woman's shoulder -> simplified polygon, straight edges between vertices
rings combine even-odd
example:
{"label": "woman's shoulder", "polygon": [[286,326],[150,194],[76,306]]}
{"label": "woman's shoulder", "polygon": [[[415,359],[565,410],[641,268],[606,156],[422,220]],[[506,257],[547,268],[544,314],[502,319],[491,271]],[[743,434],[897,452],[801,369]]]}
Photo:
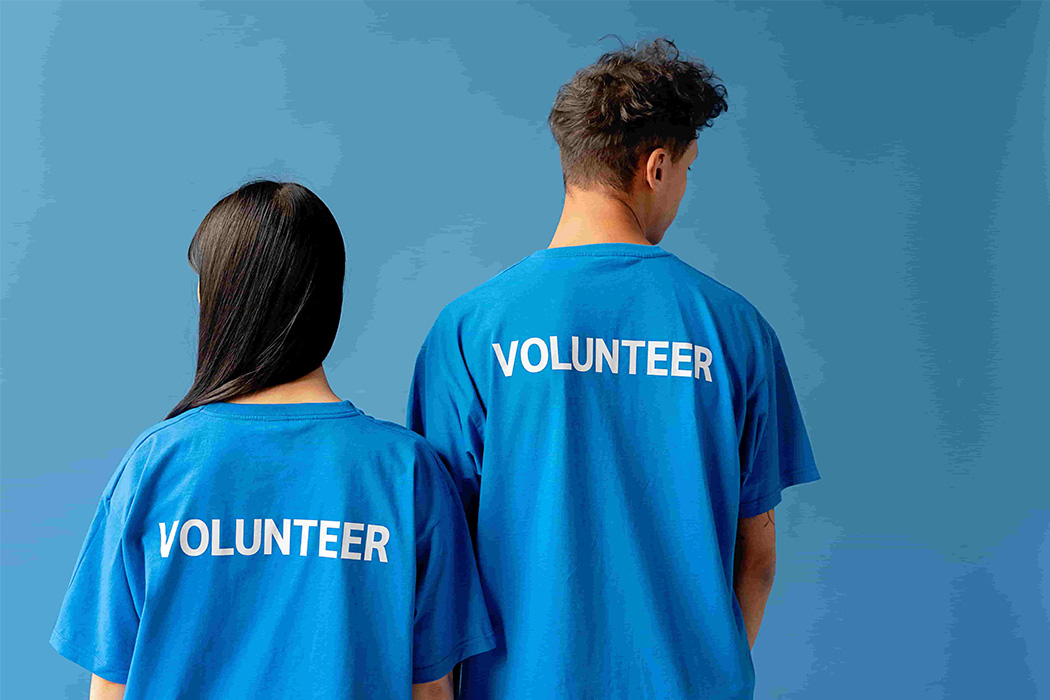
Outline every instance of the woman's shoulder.
{"label": "woman's shoulder", "polygon": [[143,447],[163,441],[175,440],[183,436],[199,421],[195,419],[204,406],[190,409],[170,418],[156,422],[141,430],[132,442],[125,456],[127,458],[135,456]]}
{"label": "woman's shoulder", "polygon": [[429,443],[420,435],[400,424],[375,417],[363,411],[359,407],[361,422],[361,429],[374,435],[377,441],[419,455],[425,458],[429,457],[433,450]]}
{"label": "woman's shoulder", "polygon": [[201,408],[193,408],[176,416],[153,423],[139,432],[124,453],[113,472],[103,491],[102,502],[108,509],[125,510],[132,500],[143,475],[164,451],[163,446],[178,442],[186,433],[190,425],[196,422],[194,418],[199,412]]}

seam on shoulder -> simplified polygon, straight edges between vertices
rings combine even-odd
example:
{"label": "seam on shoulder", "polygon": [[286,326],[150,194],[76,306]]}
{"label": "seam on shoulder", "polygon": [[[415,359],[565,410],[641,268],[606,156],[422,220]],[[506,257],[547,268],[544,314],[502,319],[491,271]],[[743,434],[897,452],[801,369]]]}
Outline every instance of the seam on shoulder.
{"label": "seam on shoulder", "polygon": [[[444,461],[440,454],[426,438],[405,427],[378,419],[363,412],[360,414],[378,427],[399,435],[404,435],[413,440],[414,444],[422,448],[428,455],[434,463],[444,474],[438,474],[438,480],[444,485],[447,495],[459,498],[455,488],[446,477],[450,476]],[[432,522],[424,533],[415,537],[416,544],[427,537],[439,524],[443,524],[446,520],[442,518]]]}
{"label": "seam on shoulder", "polygon": [[168,421],[161,421],[162,424],[157,425],[140,436],[129,453],[128,458],[131,459],[144,442],[154,435],[168,428],[197,413],[201,412],[204,406],[199,406],[184,412],[178,416],[174,417]]}
{"label": "seam on shoulder", "polygon": [[[423,436],[405,427],[382,421],[366,414],[362,414],[375,424],[399,435],[405,433],[427,454],[437,467],[441,469],[446,475],[450,476],[444,459],[434,446]],[[453,485],[442,479],[446,487],[450,494],[456,494]]]}
{"label": "seam on shoulder", "polygon": [[[144,444],[152,437],[165,429],[178,423],[192,415],[200,412],[203,407],[196,407],[166,421],[161,421],[162,425],[158,424],[140,434],[139,436],[126,453],[120,464],[120,474],[117,475],[114,485],[121,477],[129,462],[133,459]],[[103,503],[109,513],[112,491],[103,495]],[[123,519],[121,521],[123,525]]]}
{"label": "seam on shoulder", "polygon": [[447,303],[439,313],[437,318],[453,313],[449,308],[462,304],[471,304],[473,295],[484,293],[485,290],[497,280],[511,271],[532,259],[532,253],[505,268],[486,280],[469,290],[457,296]]}
{"label": "seam on shoulder", "polygon": [[505,268],[489,279],[486,283],[491,281],[501,276],[532,258],[532,254],[531,254],[521,259]]}
{"label": "seam on shoulder", "polygon": [[362,411],[360,415],[374,425],[389,432],[409,438],[419,443],[424,445],[432,450],[433,448],[428,444],[424,438],[414,431],[406,427],[374,417]]}
{"label": "seam on shoulder", "polygon": [[708,280],[744,303],[749,307],[757,309],[751,301],[740,292],[732,288],[708,274],[691,265],[672,253],[669,255],[680,265]]}

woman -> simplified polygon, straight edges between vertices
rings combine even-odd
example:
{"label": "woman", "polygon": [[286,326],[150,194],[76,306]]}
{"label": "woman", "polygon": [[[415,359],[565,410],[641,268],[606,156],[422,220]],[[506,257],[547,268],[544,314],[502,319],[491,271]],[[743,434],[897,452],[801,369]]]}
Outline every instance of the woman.
{"label": "woman", "polygon": [[450,671],[457,662],[495,646],[462,508],[443,464],[426,442],[400,426],[371,418],[330,389],[321,363],[332,346],[340,317],[345,259],[342,237],[332,214],[318,197],[299,184],[255,180],[222,199],[206,214],[189,247],[189,263],[199,276],[200,312],[197,369],[191,389],[165,419],[140,433],[106,486],[77,563],[50,642],[60,653],[92,672],[91,698],[374,698],[451,697]]}

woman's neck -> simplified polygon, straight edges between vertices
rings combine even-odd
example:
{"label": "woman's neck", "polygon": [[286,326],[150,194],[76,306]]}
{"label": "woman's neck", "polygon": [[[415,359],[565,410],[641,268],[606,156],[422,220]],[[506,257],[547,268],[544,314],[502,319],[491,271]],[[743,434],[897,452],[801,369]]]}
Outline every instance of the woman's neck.
{"label": "woman's neck", "polygon": [[341,400],[330,388],[322,365],[308,374],[296,380],[267,388],[251,394],[230,399],[230,403],[250,403],[265,404],[288,403],[318,403],[337,402]]}

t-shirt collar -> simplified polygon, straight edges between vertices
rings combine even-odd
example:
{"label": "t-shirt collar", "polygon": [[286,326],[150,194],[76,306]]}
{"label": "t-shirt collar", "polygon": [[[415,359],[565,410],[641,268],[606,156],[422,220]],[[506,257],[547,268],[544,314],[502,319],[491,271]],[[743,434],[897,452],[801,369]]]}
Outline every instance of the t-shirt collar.
{"label": "t-shirt collar", "polygon": [[361,413],[348,399],[335,402],[273,403],[247,403],[215,402],[204,405],[201,410],[208,413],[232,417],[272,419],[345,416]]}
{"label": "t-shirt collar", "polygon": [[600,256],[655,257],[666,256],[670,254],[658,245],[652,245],[618,242],[611,243],[597,243],[541,249],[533,253],[532,257],[537,258],[571,257],[578,256]]}

